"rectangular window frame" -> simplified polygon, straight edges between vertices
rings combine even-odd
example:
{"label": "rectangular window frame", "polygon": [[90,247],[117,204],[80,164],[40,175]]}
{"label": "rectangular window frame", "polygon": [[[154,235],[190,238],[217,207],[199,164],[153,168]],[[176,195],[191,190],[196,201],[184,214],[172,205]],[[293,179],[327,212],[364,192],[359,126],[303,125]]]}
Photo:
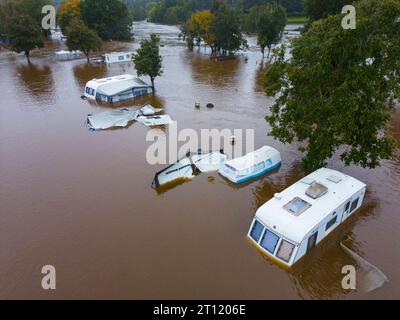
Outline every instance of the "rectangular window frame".
{"label": "rectangular window frame", "polygon": [[334,225],[336,225],[337,221],[337,216],[338,215],[334,214],[334,217],[327,222],[325,227],[325,231],[327,231],[331,230]]}
{"label": "rectangular window frame", "polygon": [[353,201],[352,202],[351,201],[350,212],[352,212],[357,209],[359,201],[359,197],[358,197]]}
{"label": "rectangular window frame", "polygon": [[[288,263],[291,259],[295,251],[296,245],[289,241],[283,238],[282,238],[280,242],[277,250],[276,251],[276,257],[285,262]],[[289,255],[289,258],[287,259],[282,258],[284,257],[279,256],[279,252],[281,249],[283,243],[286,243],[292,246],[292,249]]]}
{"label": "rectangular window frame", "polygon": [[[265,231],[265,227],[264,226],[258,219],[254,219],[249,234],[250,238],[257,243],[259,243],[261,238],[262,238]],[[255,239],[252,234],[256,224],[259,224],[261,227],[261,231],[259,235],[258,239]]]}
{"label": "rectangular window frame", "polygon": [[[260,241],[259,242],[260,246],[265,250],[271,254],[274,255],[275,252],[278,246],[279,242],[281,238],[281,237],[276,234],[267,228],[266,227],[263,233]],[[266,234],[271,234],[274,238],[275,236],[276,241],[272,252],[266,247],[262,244],[264,240],[264,238],[268,235]]]}

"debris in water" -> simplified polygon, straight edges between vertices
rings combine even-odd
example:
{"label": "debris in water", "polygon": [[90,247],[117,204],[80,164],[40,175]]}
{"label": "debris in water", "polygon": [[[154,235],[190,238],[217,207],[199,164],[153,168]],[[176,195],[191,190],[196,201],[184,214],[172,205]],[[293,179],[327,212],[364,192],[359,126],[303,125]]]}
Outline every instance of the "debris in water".
{"label": "debris in water", "polygon": [[388,282],[388,278],[382,271],[348,248],[341,242],[340,244],[343,250],[349,254],[353,259],[357,261],[358,264],[362,271],[357,272],[357,287],[360,287],[361,290],[368,293],[384,285],[385,282]]}
{"label": "debris in water", "polygon": [[175,186],[174,182],[179,181],[184,181],[192,179],[196,175],[202,172],[210,172],[219,170],[227,159],[227,157],[222,150],[213,152],[204,153],[200,150],[196,153],[189,153],[183,158],[177,161],[176,163],[169,166],[161,171],[157,172],[152,183],[152,187],[158,189],[159,187],[171,184]]}
{"label": "debris in water", "polygon": [[155,116],[140,116],[136,118],[136,121],[141,123],[146,126],[154,126],[167,125],[172,123],[173,122],[172,118],[168,115],[159,115]]}
{"label": "debris in water", "polygon": [[146,116],[152,116],[162,111],[162,109],[153,108],[150,104],[146,104],[138,110],[131,110],[126,108],[118,110],[110,110],[93,115],[89,114],[86,122],[90,130],[102,130],[107,129],[113,127],[123,127],[127,126],[129,122],[136,120],[140,117],[142,123],[146,120]]}

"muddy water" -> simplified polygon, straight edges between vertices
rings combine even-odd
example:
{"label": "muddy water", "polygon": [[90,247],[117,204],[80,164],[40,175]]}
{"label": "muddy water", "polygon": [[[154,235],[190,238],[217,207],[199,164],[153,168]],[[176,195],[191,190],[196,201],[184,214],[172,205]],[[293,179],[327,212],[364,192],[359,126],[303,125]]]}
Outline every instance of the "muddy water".
{"label": "muddy water", "polygon": [[[216,174],[204,174],[189,182],[158,195],[150,186],[154,173],[164,166],[146,164],[145,153],[149,144],[145,139],[148,128],[136,123],[127,128],[93,133],[83,124],[87,114],[106,110],[108,106],[101,106],[79,99],[84,85],[90,78],[136,72],[132,65],[88,66],[83,60],[54,63],[52,53],[63,45],[56,41],[39,53],[33,53],[33,65],[28,66],[23,57],[0,53],[0,205],[0,298],[290,298],[400,298],[400,242],[398,229],[400,224],[400,165],[398,161],[386,161],[379,169],[369,170],[353,167],[343,167],[336,158],[329,162],[329,167],[341,170],[367,183],[368,191],[364,207],[340,228],[291,272],[283,270],[263,257],[245,238],[255,210],[276,193],[305,175],[299,161],[301,155],[294,146],[283,145],[267,136],[268,127],[264,119],[272,100],[264,95],[259,81],[262,70],[254,39],[250,39],[251,49],[237,60],[218,62],[211,61],[202,51],[188,52],[178,38],[178,28],[139,23],[135,26],[136,42],[126,44],[108,43],[103,50],[128,50],[136,47],[139,39],[154,31],[161,35],[165,74],[156,80],[157,96],[139,99],[126,105],[139,105],[148,102],[161,107],[177,121],[179,129],[192,128],[198,131],[203,128],[254,128],[256,148],[266,143],[282,151],[283,165],[279,170],[239,187],[233,186]],[[342,242],[385,272],[391,282],[369,294],[356,291],[346,291],[341,288],[341,266],[357,263],[341,249],[338,242]],[[41,289],[41,267],[48,264],[55,265],[57,272],[57,290],[50,292]],[[389,129],[400,143],[400,114],[396,113]],[[216,104],[214,109],[194,109],[195,102]]]}

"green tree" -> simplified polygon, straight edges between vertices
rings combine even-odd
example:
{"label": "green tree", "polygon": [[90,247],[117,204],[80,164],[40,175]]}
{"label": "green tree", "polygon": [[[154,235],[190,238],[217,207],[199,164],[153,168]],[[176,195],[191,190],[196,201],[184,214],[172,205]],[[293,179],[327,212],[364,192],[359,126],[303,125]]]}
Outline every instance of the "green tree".
{"label": "green tree", "polygon": [[27,59],[28,63],[30,63],[30,51],[37,48],[41,48],[44,46],[43,39],[43,35],[41,29],[37,24],[35,20],[31,16],[21,13],[16,13],[9,19],[5,29],[6,35],[10,42],[10,49],[18,53],[23,52]]}
{"label": "green tree", "polygon": [[211,11],[207,10],[197,11],[191,15],[187,22],[182,29],[182,32],[187,42],[189,49],[193,49],[194,44],[193,43],[195,39],[203,40],[206,45],[211,47],[213,54],[215,50],[215,43],[216,37],[212,30],[215,17]]}
{"label": "green tree", "polygon": [[72,20],[75,18],[80,18],[81,13],[80,10],[79,3],[80,5],[80,0],[64,0],[60,5],[58,10],[57,21],[58,19],[58,24],[60,27],[63,33],[65,33],[67,28]]}
{"label": "green tree", "polygon": [[265,53],[265,47],[268,51],[267,59],[269,57],[272,46],[276,44],[281,40],[285,26],[286,26],[287,20],[285,9],[281,6],[276,4],[270,5],[260,9],[260,15],[258,16],[258,20],[256,20],[256,28],[258,45],[260,45],[263,60]]}
{"label": "green tree", "polygon": [[213,22],[212,31],[215,36],[215,46],[217,51],[221,51],[224,56],[226,53],[231,54],[242,49],[242,48],[247,46],[247,42],[242,33],[241,26],[241,16],[237,10],[228,6],[223,3],[217,3],[214,9],[215,18]]}
{"label": "green tree", "polygon": [[128,40],[132,39],[132,34],[131,29],[133,21],[126,4],[119,0],[81,0],[79,5],[81,12],[81,18],[88,27],[96,31],[99,36],[104,40]]}
{"label": "green tree", "polygon": [[291,60],[285,60],[285,47],[275,51],[274,61],[266,75],[266,91],[268,95],[276,95],[275,104],[270,108],[271,114],[266,118],[272,128],[271,135],[285,143],[290,143],[296,140],[302,142],[301,150],[307,152],[303,162],[306,168],[314,169],[325,165],[325,160],[338,152],[346,165],[355,164],[372,168],[378,166],[381,159],[391,158],[395,144],[385,130],[396,100],[400,94],[400,63],[398,58],[400,54],[400,2],[396,0],[382,0],[378,1],[362,0],[355,3],[357,14],[357,27],[353,31],[341,28],[342,15],[338,14],[313,23],[308,31],[291,43]]}
{"label": "green tree", "polygon": [[133,60],[137,71],[138,76],[146,75],[150,77],[153,90],[153,93],[155,90],[154,81],[157,76],[161,76],[163,72],[162,69],[162,58],[159,53],[159,38],[153,33],[150,38],[141,42],[140,48],[139,48],[134,56]]}
{"label": "green tree", "polygon": [[89,56],[92,51],[93,52],[100,50],[101,46],[101,40],[95,31],[87,27],[84,22],[77,18],[75,18],[66,29],[66,33],[67,39],[66,44],[69,50],[73,51],[78,50],[82,51],[85,55],[89,64],[90,62]]}

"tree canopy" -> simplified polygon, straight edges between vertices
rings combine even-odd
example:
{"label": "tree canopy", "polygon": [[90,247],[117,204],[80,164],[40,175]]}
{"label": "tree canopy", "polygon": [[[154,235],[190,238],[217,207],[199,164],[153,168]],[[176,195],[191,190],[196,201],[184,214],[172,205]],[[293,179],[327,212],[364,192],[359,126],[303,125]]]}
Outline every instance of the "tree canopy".
{"label": "tree canopy", "polygon": [[154,92],[155,90],[154,81],[157,76],[161,76],[163,72],[162,69],[162,58],[159,52],[159,38],[153,33],[150,38],[142,41],[140,47],[135,54],[133,59],[138,76],[146,75],[150,77],[152,86]]}
{"label": "tree canopy", "polygon": [[128,8],[126,4],[119,0],[81,0],[80,6],[82,19],[88,27],[96,31],[103,40],[128,40],[132,38],[131,28],[132,24],[132,20]]}
{"label": "tree canopy", "polygon": [[80,6],[80,0],[65,0],[60,4],[59,8],[57,18],[58,16],[58,24],[63,32],[67,31],[66,30],[66,29],[74,18],[80,18],[81,14]]}
{"label": "tree canopy", "polygon": [[282,6],[275,4],[268,4],[270,5],[258,7],[257,14],[255,18],[255,27],[257,35],[257,41],[262,53],[264,59],[265,48],[269,49],[268,50],[268,57],[269,57],[272,46],[276,44],[281,40],[283,33],[285,27],[287,22],[286,12]]}
{"label": "tree canopy", "polygon": [[385,130],[394,106],[395,99],[400,95],[400,19],[400,2],[396,0],[382,0],[378,1],[362,0],[354,4],[357,11],[357,29],[344,30],[341,26],[342,14],[332,15],[325,19],[314,22],[302,36],[293,40],[290,45],[292,58],[285,60],[285,47],[276,50],[273,63],[268,70],[265,81],[267,94],[277,96],[267,119],[272,128],[270,134],[284,143],[290,143],[296,140],[302,143],[300,150],[305,151],[304,165],[309,169],[314,169],[324,165],[326,159],[338,152],[346,165],[355,164],[372,168],[378,166],[381,159],[389,159],[393,154],[394,142]]}
{"label": "tree canopy", "polygon": [[87,27],[79,18],[74,18],[69,25],[66,30],[67,41],[66,42],[67,47],[72,51],[79,50],[83,52],[87,58],[87,62],[90,63],[89,56],[90,52],[94,52],[100,50],[101,46],[101,40],[96,33],[96,32]]}
{"label": "tree canopy", "polygon": [[223,50],[223,55],[226,51],[229,55],[230,54],[239,50],[247,46],[247,42],[243,35],[241,27],[241,21],[239,12],[235,9],[221,3],[221,4],[217,6],[216,10],[214,11],[215,17],[212,27],[213,32],[215,36],[215,46],[217,51]]}
{"label": "tree canopy", "polygon": [[12,17],[9,22],[6,33],[10,41],[11,47],[12,50],[18,53],[24,53],[29,63],[30,63],[30,51],[37,48],[42,48],[44,45],[43,41],[43,37],[41,29],[37,24],[35,20],[30,16],[26,14],[21,13]]}
{"label": "tree canopy", "polygon": [[0,3],[0,34],[8,39],[10,44],[9,48],[18,53],[23,52],[26,56],[29,63],[30,61],[30,51],[34,49],[43,47],[43,35],[47,35],[48,31],[42,29],[41,24],[43,16],[41,12],[43,6],[50,4],[51,0],[8,0]]}

